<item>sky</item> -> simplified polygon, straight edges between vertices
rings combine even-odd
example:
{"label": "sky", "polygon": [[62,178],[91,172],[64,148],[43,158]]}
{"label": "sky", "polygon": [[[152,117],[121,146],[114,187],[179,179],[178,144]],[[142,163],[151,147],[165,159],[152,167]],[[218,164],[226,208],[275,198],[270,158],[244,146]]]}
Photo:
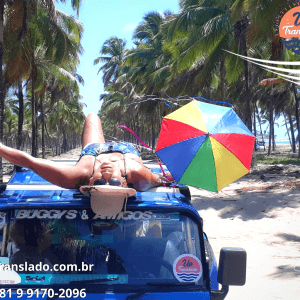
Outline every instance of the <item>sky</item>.
{"label": "sky", "polygon": [[[80,65],[76,71],[84,78],[85,84],[80,87],[80,93],[83,98],[82,102],[86,104],[84,111],[86,115],[92,112],[98,113],[101,105],[99,100],[100,94],[104,93],[102,78],[103,73],[101,71],[98,76],[97,73],[102,64],[94,65],[93,60],[100,55],[100,49],[106,40],[114,36],[127,40],[126,48],[130,48],[133,46],[132,39],[133,32],[137,25],[142,21],[145,14],[151,11],[163,12],[169,10],[174,13],[179,10],[179,0],[85,0],[81,6],[78,19],[83,24],[84,32],[82,43],[84,51],[80,58]],[[67,0],[65,4],[60,3],[56,3],[56,8],[65,12],[77,18],[76,14],[71,7],[71,1]]]}
{"label": "sky", "polygon": [[[100,55],[100,50],[105,41],[111,37],[124,38],[127,42],[126,47],[129,48],[133,47],[132,38],[133,32],[137,25],[143,20],[143,16],[149,12],[154,11],[162,12],[169,10],[174,13],[179,11],[179,0],[84,0],[79,13],[79,21],[83,24],[84,30],[82,44],[84,51],[80,58],[80,64],[77,71],[84,79],[85,84],[79,88],[82,98],[81,102],[85,103],[84,112],[87,115],[92,112],[98,113],[101,106],[99,98],[104,91],[102,79],[102,72],[97,75],[99,69],[102,64],[94,65],[93,60]],[[58,2],[56,4],[56,8],[76,17],[76,12],[71,9],[71,1],[67,0],[65,4]],[[285,127],[281,126],[284,118],[281,118],[277,121],[281,127],[275,127],[275,135],[279,138],[287,138]]]}

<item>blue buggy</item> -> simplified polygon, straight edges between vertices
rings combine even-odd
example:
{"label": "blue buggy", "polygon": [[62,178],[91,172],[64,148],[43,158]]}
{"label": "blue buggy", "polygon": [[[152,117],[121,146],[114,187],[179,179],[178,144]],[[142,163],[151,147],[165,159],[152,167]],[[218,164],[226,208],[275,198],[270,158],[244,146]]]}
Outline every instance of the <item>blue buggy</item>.
{"label": "blue buggy", "polygon": [[[203,221],[191,203],[191,197],[188,187],[182,186],[154,188],[145,192],[139,192],[133,197],[129,198],[126,207],[123,211],[116,215],[108,217],[94,214],[90,206],[90,199],[76,190],[63,189],[46,181],[31,170],[18,167],[7,185],[3,187],[0,199],[0,236],[1,240],[0,271],[0,297],[19,299],[56,298],[117,299],[211,299],[220,300],[226,297],[229,285],[241,285],[245,284],[246,264],[246,252],[240,248],[221,248],[219,268],[206,235],[203,231]],[[72,160],[64,163],[74,163]]]}

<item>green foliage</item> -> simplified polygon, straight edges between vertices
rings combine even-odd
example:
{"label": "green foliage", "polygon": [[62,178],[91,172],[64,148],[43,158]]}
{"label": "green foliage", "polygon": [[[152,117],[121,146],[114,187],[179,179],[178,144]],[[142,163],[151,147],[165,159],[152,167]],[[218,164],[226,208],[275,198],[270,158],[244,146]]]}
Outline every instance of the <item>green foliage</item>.
{"label": "green foliage", "polygon": [[[30,144],[30,140],[40,139],[40,132],[34,130],[35,124],[38,128],[44,127],[48,136],[48,145],[55,140],[55,136],[64,134],[69,131],[70,137],[81,128],[84,117],[82,106],[79,102],[79,84],[83,82],[83,78],[75,72],[79,61],[79,55],[82,51],[81,40],[83,32],[83,28],[79,21],[56,9],[52,0],[42,1],[23,1],[21,6],[19,1],[7,1],[4,13],[5,24],[4,29],[4,52],[3,56],[5,84],[12,91],[16,91],[14,96],[9,95],[5,103],[5,111],[6,117],[4,121],[5,133],[4,139],[12,146],[16,146],[17,141],[21,138],[23,146]],[[57,126],[60,122],[58,117],[56,126],[51,125],[54,114],[59,115],[55,103],[61,101],[60,112],[64,117],[65,122],[61,122],[62,132],[57,132]],[[78,13],[81,0],[71,0],[72,6]],[[47,115],[46,122],[42,125],[42,115]],[[24,112],[19,108],[24,103]],[[21,125],[22,132],[18,132]]]}
{"label": "green foliage", "polygon": [[[100,52],[103,56],[94,59],[95,64],[103,63],[98,72],[103,72],[103,81],[107,92],[100,97],[104,102],[101,111],[101,115],[111,134],[117,134],[120,138],[120,133],[115,127],[117,122],[131,124],[136,130],[140,130],[147,140],[157,138],[162,117],[182,105],[177,98],[184,95],[194,96],[199,95],[212,100],[221,100],[232,103],[243,121],[247,121],[251,118],[258,117],[256,106],[262,116],[271,109],[274,113],[274,121],[283,113],[289,113],[292,119],[295,120],[295,101],[291,86],[288,82],[279,86],[262,84],[263,80],[270,77],[280,77],[280,74],[269,73],[259,66],[250,63],[227,51],[254,58],[292,61],[298,59],[282,46],[281,42],[275,34],[275,22],[283,11],[293,4],[293,1],[270,0],[181,0],[179,3],[181,10],[175,14],[152,12],[146,13],[134,32],[133,39],[135,46],[127,50],[121,39],[116,37],[106,40]],[[123,45],[113,52],[117,44]],[[129,138],[124,134],[123,138]]]}
{"label": "green foliage", "polygon": [[287,164],[300,165],[300,162],[298,158],[294,155],[294,157],[290,157],[293,155],[287,156],[276,156],[270,157],[266,155],[258,155],[257,154],[256,159],[258,163],[275,164]]}

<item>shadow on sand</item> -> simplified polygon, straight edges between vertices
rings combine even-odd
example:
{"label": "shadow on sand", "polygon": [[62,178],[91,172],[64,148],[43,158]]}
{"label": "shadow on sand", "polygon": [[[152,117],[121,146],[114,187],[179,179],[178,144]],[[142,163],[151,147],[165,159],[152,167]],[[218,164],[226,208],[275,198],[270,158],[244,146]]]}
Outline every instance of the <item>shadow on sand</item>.
{"label": "shadow on sand", "polygon": [[281,265],[276,267],[277,270],[273,273],[269,275],[271,277],[275,279],[279,278],[282,279],[287,279],[300,278],[300,270],[297,270],[297,266],[285,265]]}
{"label": "shadow on sand", "polygon": [[247,192],[232,196],[227,195],[221,192],[212,197],[201,196],[201,192],[191,189],[192,197],[192,203],[199,212],[209,209],[214,209],[219,211],[219,217],[226,219],[239,217],[241,219],[245,221],[250,220],[257,220],[265,218],[276,218],[281,210],[288,208],[296,208],[300,207],[300,189],[296,188],[297,189],[292,189],[285,192],[275,193],[269,191],[259,192]]}
{"label": "shadow on sand", "polygon": [[[285,241],[296,242],[300,242],[300,236],[292,234],[288,234],[280,233],[282,234],[277,234],[277,236],[285,240]],[[300,260],[299,261],[300,263]]]}

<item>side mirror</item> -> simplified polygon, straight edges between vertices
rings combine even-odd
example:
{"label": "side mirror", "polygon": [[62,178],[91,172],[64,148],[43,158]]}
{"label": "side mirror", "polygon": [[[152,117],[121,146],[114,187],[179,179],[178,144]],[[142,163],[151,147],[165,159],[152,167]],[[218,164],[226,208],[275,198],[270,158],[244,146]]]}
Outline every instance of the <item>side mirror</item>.
{"label": "side mirror", "polygon": [[221,249],[220,253],[219,262],[218,274],[217,279],[220,284],[225,285],[232,285],[241,286],[245,284],[246,278],[246,251],[241,248],[231,248],[227,247]]}

